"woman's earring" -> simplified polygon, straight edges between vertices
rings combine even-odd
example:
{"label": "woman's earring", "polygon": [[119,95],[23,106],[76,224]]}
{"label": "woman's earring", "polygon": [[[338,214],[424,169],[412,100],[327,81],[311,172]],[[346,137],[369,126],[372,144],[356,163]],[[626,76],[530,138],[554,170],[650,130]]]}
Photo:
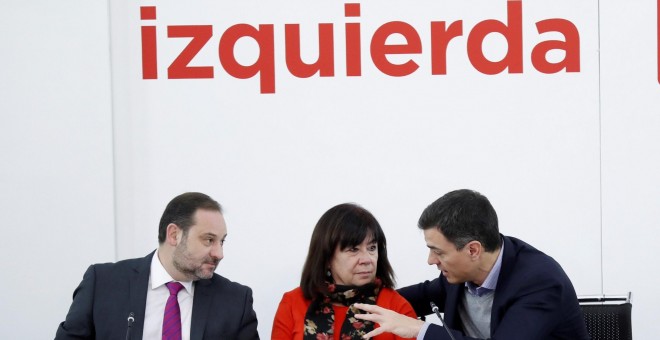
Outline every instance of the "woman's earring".
{"label": "woman's earring", "polygon": [[328,269],[326,273],[326,275],[329,279],[332,275],[330,269]]}

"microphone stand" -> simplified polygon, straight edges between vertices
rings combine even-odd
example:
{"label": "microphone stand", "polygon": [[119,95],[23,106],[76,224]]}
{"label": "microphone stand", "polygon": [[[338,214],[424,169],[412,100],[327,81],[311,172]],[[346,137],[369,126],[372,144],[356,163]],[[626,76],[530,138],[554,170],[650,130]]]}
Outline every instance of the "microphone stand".
{"label": "microphone stand", "polygon": [[446,330],[452,340],[455,340],[450,330],[446,326],[444,319],[442,317],[438,307],[436,306],[434,302],[430,302],[430,307],[431,305],[432,310],[437,316],[440,320],[444,329]]}
{"label": "microphone stand", "polygon": [[130,340],[130,338],[133,322],[134,324],[134,313],[132,312],[130,312],[128,317],[127,320],[128,324],[127,327],[126,336],[126,340]]}

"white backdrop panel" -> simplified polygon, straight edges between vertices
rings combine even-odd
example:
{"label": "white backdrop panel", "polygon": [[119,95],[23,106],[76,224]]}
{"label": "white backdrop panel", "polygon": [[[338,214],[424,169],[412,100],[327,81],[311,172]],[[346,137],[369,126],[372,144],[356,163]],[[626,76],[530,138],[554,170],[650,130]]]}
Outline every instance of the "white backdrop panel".
{"label": "white backdrop panel", "polygon": [[[637,339],[654,339],[660,331],[660,326],[657,321],[657,307],[660,303],[660,298],[655,291],[660,275],[655,268],[653,256],[660,240],[658,235],[657,208],[660,197],[659,175],[660,171],[660,144],[657,139],[660,128],[660,50],[659,46],[660,20],[660,1],[654,0],[637,1],[631,6],[610,0],[601,2],[601,45],[603,140],[603,255],[604,293],[611,294],[633,293],[633,333]],[[634,21],[621,20],[627,17],[637,17]]]}
{"label": "white backdrop panel", "polygon": [[[449,190],[466,187],[476,189],[488,196],[499,213],[502,233],[520,237],[555,257],[565,267],[579,292],[600,292],[600,155],[598,77],[598,10],[596,2],[555,1],[543,4],[525,1],[522,14],[523,48],[523,73],[484,75],[470,63],[466,49],[469,31],[487,18],[507,22],[507,2],[424,1],[411,6],[404,2],[361,1],[361,18],[345,18],[342,3],[325,2],[313,5],[303,1],[280,3],[161,2],[111,2],[112,52],[115,126],[118,258],[142,256],[156,247],[157,222],[167,201],[184,190],[208,192],[225,206],[230,237],[219,273],[254,288],[261,337],[269,338],[272,319],[282,293],[297,286],[313,225],[325,210],[338,203],[355,201],[375,213],[388,236],[391,259],[401,286],[434,277],[438,271],[426,265],[426,251],[415,221],[425,206]],[[258,77],[242,80],[230,77],[220,65],[217,49],[223,32],[236,23],[274,25],[275,94],[260,94]],[[420,68],[408,76],[392,77],[379,72],[371,60],[368,41],[382,24],[396,19],[415,27],[422,42],[422,54],[391,57],[392,63],[413,59]],[[554,33],[538,34],[534,23],[548,18],[562,18],[573,23],[580,33],[580,72],[543,74],[531,64],[531,50],[541,41],[563,38]],[[300,23],[303,55],[316,56],[317,23],[333,23],[335,35],[335,77],[292,77],[285,65],[284,23]],[[167,25],[213,25],[213,36],[190,65],[214,67],[214,79],[167,79],[167,68],[190,39],[167,38]],[[431,75],[430,21],[463,21],[463,35],[449,43],[447,75]],[[360,22],[362,35],[362,76],[346,77],[344,30],[345,22]],[[159,80],[142,80],[140,26],[157,26]],[[506,54],[505,40],[496,34],[488,36],[482,46],[493,61]],[[257,59],[258,47],[246,38],[236,45],[236,55],[246,65]],[[157,6],[157,20],[140,20],[139,6]]]}
{"label": "white backdrop panel", "polygon": [[110,78],[108,6],[105,2],[69,1],[64,5],[58,1],[0,1],[0,66],[0,119],[3,123],[0,138],[0,213],[3,221],[0,293],[0,339],[52,339],[59,323],[63,321],[70,305],[73,291],[80,281],[85,270],[91,263],[112,261],[116,258],[113,202],[112,121]]}

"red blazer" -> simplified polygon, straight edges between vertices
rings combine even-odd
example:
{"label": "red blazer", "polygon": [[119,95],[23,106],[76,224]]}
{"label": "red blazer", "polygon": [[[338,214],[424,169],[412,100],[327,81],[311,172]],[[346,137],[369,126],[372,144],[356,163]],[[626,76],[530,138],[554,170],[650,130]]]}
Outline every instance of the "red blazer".
{"label": "red blazer", "polygon": [[[302,340],[305,315],[312,300],[305,299],[300,287],[284,294],[277,310],[273,324],[271,340]],[[378,296],[376,302],[377,305],[414,318],[417,317],[411,305],[400,295],[395,290],[388,288],[382,288]],[[333,306],[335,317],[334,329],[335,339],[338,339],[342,325],[345,319],[348,307],[342,306]],[[385,333],[373,338],[375,340],[388,340],[403,339],[390,333]]]}

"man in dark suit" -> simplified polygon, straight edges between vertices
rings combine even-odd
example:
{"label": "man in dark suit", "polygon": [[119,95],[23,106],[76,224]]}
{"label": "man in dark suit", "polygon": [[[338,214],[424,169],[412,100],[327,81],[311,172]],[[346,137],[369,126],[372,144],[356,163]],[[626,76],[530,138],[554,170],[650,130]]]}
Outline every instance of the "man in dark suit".
{"label": "man in dark suit", "polygon": [[220,205],[207,195],[200,193],[185,193],[174,198],[167,206],[160,220],[157,250],[143,258],[125,260],[116,263],[96,264],[89,267],[73,296],[73,301],[65,321],[59,325],[55,339],[187,339],[193,340],[212,339],[258,339],[256,314],[253,309],[252,292],[250,288],[230,281],[214,272],[223,255],[223,244],[228,233]]}
{"label": "man in dark suit", "polygon": [[515,340],[552,339],[580,340],[589,338],[574,288],[560,265],[550,257],[518,239],[501,235],[498,228],[497,215],[487,198],[477,192],[469,190],[457,190],[444,195],[426,208],[420,218],[418,225],[423,230],[427,246],[430,250],[428,263],[437,266],[442,274],[436,279],[400,289],[399,293],[409,301],[418,315],[432,314],[431,302],[438,306],[440,312],[444,312],[446,328],[404,316],[377,306],[359,305],[360,309],[373,313],[356,315],[360,319],[371,320],[380,324],[379,328],[366,335],[371,337],[384,332],[391,332],[404,337],[451,340],[450,331],[454,339],[496,339]]}

